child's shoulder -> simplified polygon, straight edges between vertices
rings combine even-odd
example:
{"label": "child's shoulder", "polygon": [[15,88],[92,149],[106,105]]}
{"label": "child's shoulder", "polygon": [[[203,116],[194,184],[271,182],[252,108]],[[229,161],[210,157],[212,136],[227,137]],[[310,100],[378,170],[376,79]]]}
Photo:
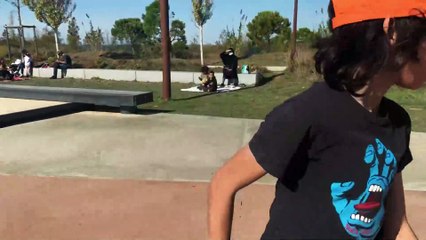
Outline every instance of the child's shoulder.
{"label": "child's shoulder", "polygon": [[314,105],[317,103],[321,103],[328,100],[335,90],[333,90],[324,82],[315,82],[309,87],[308,88],[297,95],[289,99],[291,101],[297,101],[303,103],[309,104],[310,105]]}
{"label": "child's shoulder", "polygon": [[318,82],[311,85],[310,87],[296,95],[287,99],[280,104],[274,108],[274,112],[290,112],[295,114],[306,113],[314,114],[321,109],[322,103],[326,101],[325,99],[327,95],[329,90],[327,85],[323,82]]}
{"label": "child's shoulder", "polygon": [[401,105],[394,101],[388,98],[384,97],[383,100],[382,104],[384,104],[385,110],[388,114],[390,119],[394,124],[401,125],[411,125],[411,119],[409,114],[406,109],[404,109]]}

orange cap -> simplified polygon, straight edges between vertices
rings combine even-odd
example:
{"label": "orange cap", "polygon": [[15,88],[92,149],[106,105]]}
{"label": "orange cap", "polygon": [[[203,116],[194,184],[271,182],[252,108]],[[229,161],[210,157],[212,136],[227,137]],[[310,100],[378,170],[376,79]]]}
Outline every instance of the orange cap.
{"label": "orange cap", "polygon": [[424,17],[426,10],[426,0],[332,0],[335,13],[335,17],[332,19],[333,29],[348,24],[370,20],[401,17],[416,16]]}

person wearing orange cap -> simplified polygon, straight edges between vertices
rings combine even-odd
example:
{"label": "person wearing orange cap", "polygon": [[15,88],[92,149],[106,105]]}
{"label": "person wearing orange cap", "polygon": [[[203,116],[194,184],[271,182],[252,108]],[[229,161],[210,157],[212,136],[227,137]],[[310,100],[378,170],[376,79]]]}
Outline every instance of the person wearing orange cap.
{"label": "person wearing orange cap", "polygon": [[316,70],[325,78],[304,92],[287,100],[270,112],[248,144],[242,148],[216,172],[209,185],[209,239],[214,240],[230,240],[234,197],[238,191],[268,173],[277,178],[275,198],[270,208],[270,217],[261,239],[417,239],[405,216],[404,194],[401,173],[405,166],[413,160],[409,145],[411,128],[410,116],[399,104],[383,96],[393,85],[409,89],[418,89],[426,85],[426,0],[331,0],[329,7],[332,35],[317,42],[318,50],[315,56]]}

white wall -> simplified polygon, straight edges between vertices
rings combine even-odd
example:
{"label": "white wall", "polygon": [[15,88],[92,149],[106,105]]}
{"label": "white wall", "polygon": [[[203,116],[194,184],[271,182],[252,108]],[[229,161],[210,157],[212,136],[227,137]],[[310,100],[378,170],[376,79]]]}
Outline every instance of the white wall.
{"label": "white wall", "polygon": [[[125,81],[154,82],[162,82],[162,71],[150,71],[128,70],[102,69],[67,69],[67,77],[73,78],[86,79],[91,79],[96,78],[108,80]],[[171,71],[171,82],[188,83],[199,83],[198,78],[201,73],[195,72]],[[243,84],[250,85],[256,84],[256,77],[259,77],[259,75],[253,74],[239,74],[239,82]],[[47,78],[53,76],[53,68],[34,68],[33,75],[36,77],[40,77]],[[217,78],[219,83],[220,83],[222,79],[221,74],[217,74]],[[59,78],[62,70],[58,70],[58,76]]]}

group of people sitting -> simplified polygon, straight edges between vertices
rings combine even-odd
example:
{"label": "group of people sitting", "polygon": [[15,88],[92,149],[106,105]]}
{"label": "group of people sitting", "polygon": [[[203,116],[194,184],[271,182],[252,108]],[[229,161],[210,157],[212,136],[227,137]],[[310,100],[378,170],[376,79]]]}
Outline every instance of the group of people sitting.
{"label": "group of people sitting", "polygon": [[[27,50],[22,50],[22,59],[16,59],[16,61],[8,65],[5,58],[0,58],[0,77],[4,80],[22,80],[20,79],[31,77],[33,74],[34,63],[33,59],[31,55]],[[52,64],[53,70],[53,74],[49,79],[57,79],[58,69],[61,69],[61,78],[64,78],[67,72],[67,69],[72,66],[72,61],[69,55],[65,54],[61,51],[58,51],[57,56],[57,60]],[[50,66],[47,64],[43,64],[39,67]]]}
{"label": "group of people sitting", "polygon": [[215,76],[214,71],[210,70],[207,66],[203,66],[201,69],[201,75],[198,79],[202,82],[201,83],[198,88],[198,89],[203,91],[204,92],[216,92],[218,87],[217,80]]}
{"label": "group of people sitting", "polygon": [[[223,63],[223,73],[222,82],[219,87],[225,87],[225,82],[227,87],[236,87],[239,85],[238,74],[238,58],[231,47],[220,54],[220,57]],[[210,70],[206,65],[201,68],[201,75],[198,79],[202,82],[197,89],[207,92],[216,92],[218,87],[217,79],[216,79],[214,71]]]}
{"label": "group of people sitting", "polygon": [[23,59],[24,60],[18,59],[9,65],[7,63],[5,59],[3,58],[0,59],[0,77],[1,77],[5,80],[15,80],[20,79],[23,77],[28,77],[32,76],[34,63],[31,55],[28,51],[24,50],[22,51]]}

